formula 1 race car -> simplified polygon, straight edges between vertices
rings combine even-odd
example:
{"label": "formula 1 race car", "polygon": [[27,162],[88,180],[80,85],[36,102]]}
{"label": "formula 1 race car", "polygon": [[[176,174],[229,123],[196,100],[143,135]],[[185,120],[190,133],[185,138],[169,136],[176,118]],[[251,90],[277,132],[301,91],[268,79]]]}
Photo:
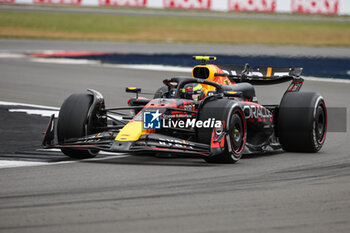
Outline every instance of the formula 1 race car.
{"label": "formula 1 race car", "polygon": [[[289,152],[318,152],[325,142],[327,123],[327,111],[324,99],[320,94],[299,91],[304,81],[300,76],[302,68],[251,67],[247,64],[243,66],[206,64],[208,60],[215,60],[216,57],[193,57],[198,60],[202,60],[202,64],[194,67],[192,71],[192,77],[174,77],[163,81],[164,85],[155,92],[153,99],[138,97],[142,89],[133,87],[126,88],[127,92],[135,93],[136,97],[128,99],[128,106],[120,107],[106,108],[103,97],[99,92],[90,89],[87,94],[74,94],[68,97],[61,106],[56,128],[54,115],[50,120],[44,136],[42,146],[46,148],[59,148],[67,156],[80,159],[91,158],[97,155],[99,151],[135,153],[149,154],[168,153],[197,155],[203,158],[208,162],[219,163],[233,163],[239,160],[243,154],[268,152],[282,149]],[[290,85],[283,96],[280,105],[260,105],[256,99],[254,85],[264,85],[277,84],[291,80]],[[57,143],[55,143],[55,131],[57,131]]]}

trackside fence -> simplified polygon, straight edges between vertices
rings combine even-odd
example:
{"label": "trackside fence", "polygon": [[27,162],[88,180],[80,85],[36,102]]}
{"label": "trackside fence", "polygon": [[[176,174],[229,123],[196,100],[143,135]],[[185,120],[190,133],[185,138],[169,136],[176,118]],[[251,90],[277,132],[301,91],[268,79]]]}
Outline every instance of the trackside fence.
{"label": "trackside fence", "polygon": [[340,15],[350,15],[350,0],[0,0],[0,3],[17,4],[48,4],[71,5],[94,6],[105,6],[128,7],[155,8],[163,9],[204,10],[232,12],[243,12],[290,13],[313,14]]}

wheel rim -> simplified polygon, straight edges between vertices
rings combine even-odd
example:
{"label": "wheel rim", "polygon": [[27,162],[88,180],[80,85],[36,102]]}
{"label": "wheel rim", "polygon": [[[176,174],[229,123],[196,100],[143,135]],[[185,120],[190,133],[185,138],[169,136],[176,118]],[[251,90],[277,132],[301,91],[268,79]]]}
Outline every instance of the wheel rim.
{"label": "wheel rim", "polygon": [[322,144],[325,138],[326,128],[326,115],[324,107],[322,104],[318,106],[316,111],[315,126],[315,133],[317,141],[320,144]]}
{"label": "wheel rim", "polygon": [[231,148],[236,155],[241,153],[243,149],[244,146],[245,130],[244,124],[242,119],[238,111],[234,113],[231,119],[230,126],[231,126],[230,129],[229,133],[230,137]]}
{"label": "wheel rim", "polygon": [[232,131],[233,135],[233,138],[232,136],[233,142],[233,146],[234,144],[235,149],[238,149],[242,141],[241,134],[242,136],[242,125],[238,123],[237,122],[234,126],[233,133]]}

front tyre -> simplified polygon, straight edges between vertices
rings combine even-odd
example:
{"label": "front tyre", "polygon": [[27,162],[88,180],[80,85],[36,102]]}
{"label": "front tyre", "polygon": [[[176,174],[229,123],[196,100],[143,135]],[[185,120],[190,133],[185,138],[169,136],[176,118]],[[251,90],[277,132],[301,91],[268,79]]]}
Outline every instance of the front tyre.
{"label": "front tyre", "polygon": [[327,111],[325,102],[322,96],[316,93],[300,92],[291,92],[284,95],[280,104],[278,122],[278,135],[281,146],[285,151],[292,152],[318,152],[322,147],[325,141],[327,128]]}
{"label": "front tyre", "polygon": [[[71,94],[63,103],[60,109],[57,126],[58,143],[64,144],[66,140],[73,138],[83,137],[89,134],[95,133],[92,124],[88,124],[89,121],[88,116],[89,111],[92,106],[93,100],[93,96],[89,94]],[[72,158],[79,159],[93,158],[98,154],[99,150],[77,149],[60,149],[64,154]]]}
{"label": "front tyre", "polygon": [[[204,158],[208,163],[234,163],[240,160],[245,146],[247,134],[246,126],[246,122],[243,111],[235,101],[224,99],[218,99],[206,103],[201,109],[199,115],[199,120],[205,121],[211,117],[224,123],[222,129],[214,128],[197,128],[198,141],[212,146],[213,148],[213,142],[220,147],[221,152]],[[220,143],[215,143],[215,138],[220,137],[220,130],[225,136]]]}

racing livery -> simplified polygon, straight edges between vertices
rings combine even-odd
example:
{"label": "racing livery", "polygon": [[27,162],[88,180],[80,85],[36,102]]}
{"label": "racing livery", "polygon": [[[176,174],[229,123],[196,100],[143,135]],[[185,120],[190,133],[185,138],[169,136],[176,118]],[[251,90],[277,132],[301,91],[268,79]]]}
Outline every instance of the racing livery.
{"label": "racing livery", "polygon": [[[138,97],[142,89],[134,87],[126,87],[126,92],[135,93],[136,97],[130,98],[127,102],[129,106],[106,108],[102,94],[89,88],[88,93],[71,95],[62,104],[56,126],[54,115],[50,120],[43,139],[43,148],[58,148],[69,157],[81,159],[95,157],[99,151],[154,154],[159,153],[169,153],[197,155],[209,162],[220,163],[233,163],[238,161],[243,154],[268,152],[282,149],[291,152],[316,152],[320,150],[325,141],[327,126],[327,111],[324,99],[320,94],[308,92],[299,92],[304,81],[300,76],[303,68],[256,67],[252,68],[247,64],[243,66],[206,64],[208,61],[217,59],[214,57],[195,56],[195,60],[202,60],[202,64],[194,67],[192,71],[192,77],[174,77],[164,80],[163,85],[155,93],[153,98]],[[292,82],[284,94],[279,105],[260,105],[256,97],[254,85],[264,85],[277,84],[288,81]],[[57,133],[57,143],[54,137]]]}

